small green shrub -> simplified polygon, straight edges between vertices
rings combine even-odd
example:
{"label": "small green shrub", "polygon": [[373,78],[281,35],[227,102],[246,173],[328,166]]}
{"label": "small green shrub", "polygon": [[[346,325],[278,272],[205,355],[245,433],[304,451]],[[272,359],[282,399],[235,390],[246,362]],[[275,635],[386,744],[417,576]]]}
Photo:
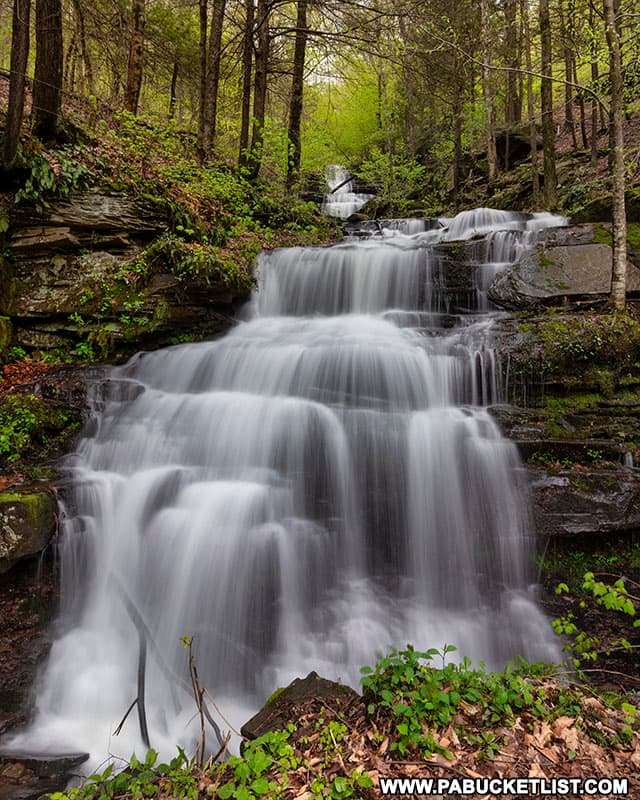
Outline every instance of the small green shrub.
{"label": "small green shrub", "polygon": [[[395,651],[378,662],[375,668],[364,667],[362,681],[368,714],[375,717],[378,727],[386,721],[392,730],[391,748],[403,756],[412,751],[417,751],[429,756],[437,752],[448,758],[452,757],[450,751],[439,743],[438,733],[453,724],[459,738],[480,745],[485,758],[490,758],[499,746],[494,737],[483,737],[482,728],[489,725],[512,725],[518,716],[549,721],[565,715],[580,718],[579,724],[590,737],[593,732],[582,704],[584,696],[569,687],[537,681],[527,676],[536,671],[536,665],[508,665],[503,672],[487,672],[482,664],[474,668],[466,657],[460,664],[446,663],[446,655],[456,649],[448,645],[441,651],[433,649],[420,653],[409,646],[405,651]],[[426,663],[439,655],[442,660],[442,667],[434,667]],[[470,724],[459,723],[466,716]]]}

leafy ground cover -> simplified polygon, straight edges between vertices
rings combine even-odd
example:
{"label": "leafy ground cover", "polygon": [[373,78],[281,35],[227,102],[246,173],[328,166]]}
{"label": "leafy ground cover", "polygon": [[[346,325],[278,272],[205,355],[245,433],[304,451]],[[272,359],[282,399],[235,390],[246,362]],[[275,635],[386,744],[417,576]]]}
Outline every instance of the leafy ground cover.
{"label": "leafy ground cover", "polygon": [[640,794],[640,728],[637,708],[625,699],[601,697],[586,688],[568,683],[566,677],[529,666],[511,667],[494,674],[464,660],[459,665],[450,661],[450,648],[422,653],[409,648],[382,658],[374,668],[364,668],[364,696],[352,696],[342,701],[313,698],[287,706],[289,725],[245,745],[242,756],[197,766],[182,750],[171,763],[157,764],[153,750],[142,763],[136,757],[117,775],[112,767],[91,777],[83,787],[52,795],[53,800],[101,800],[138,797],[243,800],[255,798],[310,800],[379,797],[380,778],[426,778],[536,777],[540,778],[627,777],[630,797]]}

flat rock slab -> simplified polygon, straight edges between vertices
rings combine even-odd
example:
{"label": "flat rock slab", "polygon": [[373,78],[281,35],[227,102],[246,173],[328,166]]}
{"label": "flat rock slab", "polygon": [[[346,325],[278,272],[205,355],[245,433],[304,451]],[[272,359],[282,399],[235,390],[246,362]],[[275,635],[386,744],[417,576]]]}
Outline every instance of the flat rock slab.
{"label": "flat rock slab", "polygon": [[0,773],[8,777],[12,777],[11,773],[21,769],[28,770],[40,778],[50,778],[67,774],[83,763],[89,758],[89,754],[80,752],[55,754],[36,754],[25,752],[0,749]]}
{"label": "flat rock slab", "polygon": [[635,470],[626,469],[614,470],[563,470],[556,474],[550,474],[543,470],[530,470],[533,513],[537,536],[542,540],[547,537],[561,537],[592,534],[604,534],[621,533],[636,530],[640,527],[640,479]]}
{"label": "flat rock slab", "polygon": [[351,687],[319,677],[316,672],[311,672],[305,679],[296,679],[287,687],[276,691],[267,701],[263,707],[258,713],[242,726],[241,733],[245,739],[253,740],[269,732],[286,728],[287,724],[292,721],[291,708],[293,704],[302,702],[311,698],[337,699],[343,704],[359,696]]}
{"label": "flat rock slab", "polygon": [[[526,255],[516,264],[500,273],[495,279],[488,292],[489,298],[500,307],[511,310],[530,309],[558,303],[567,298],[602,296],[609,295],[611,287],[612,249],[606,244],[591,243],[587,244],[566,244],[541,248]],[[632,264],[628,264],[627,292],[640,291],[640,271]]]}

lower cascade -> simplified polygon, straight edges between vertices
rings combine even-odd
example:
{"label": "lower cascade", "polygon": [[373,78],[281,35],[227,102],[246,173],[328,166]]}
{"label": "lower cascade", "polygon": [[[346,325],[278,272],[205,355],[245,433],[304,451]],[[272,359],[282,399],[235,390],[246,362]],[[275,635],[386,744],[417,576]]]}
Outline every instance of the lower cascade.
{"label": "lower cascade", "polygon": [[[486,406],[502,399],[502,370],[492,343],[492,312],[485,290],[498,269],[515,260],[543,227],[563,223],[550,215],[518,215],[482,210],[424,226],[398,221],[374,234],[329,247],[292,248],[261,255],[258,265],[259,285],[242,321],[222,339],[143,354],[113,371],[96,396],[96,412],[68,463],[73,483],[61,545],[63,600],[59,634],[40,682],[34,723],[12,743],[18,748],[91,751],[91,769],[109,753],[125,757],[144,751],[134,711],[117,737],[113,733],[137,694],[140,637],[147,638],[146,707],[151,746],[171,757],[177,743],[189,748],[199,733],[182,638],[191,636],[200,679],[235,725],[245,720],[275,688],[311,671],[358,686],[359,669],[393,647],[412,643],[419,649],[455,644],[459,653],[496,667],[518,654],[535,661],[558,658],[549,626],[530,595],[532,538],[524,477],[515,446],[502,437]],[[472,239],[466,282],[448,279],[446,240]]]}

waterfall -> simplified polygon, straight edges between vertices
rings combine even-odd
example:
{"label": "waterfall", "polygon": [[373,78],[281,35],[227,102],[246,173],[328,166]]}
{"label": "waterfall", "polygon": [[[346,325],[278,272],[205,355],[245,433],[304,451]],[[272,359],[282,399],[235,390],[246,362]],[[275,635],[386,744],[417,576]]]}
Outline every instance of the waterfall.
{"label": "waterfall", "polygon": [[[460,653],[496,666],[519,654],[533,660],[557,657],[548,625],[530,596],[532,537],[524,476],[515,446],[502,437],[486,406],[502,398],[500,361],[493,347],[484,273],[514,258],[536,229],[562,220],[483,211],[443,221],[440,229],[377,237],[325,247],[290,248],[261,255],[258,265],[259,284],[242,321],[222,339],[142,354],[113,371],[96,396],[96,412],[68,462],[74,490],[68,499],[62,541],[63,604],[59,631],[40,684],[33,726],[13,743],[31,749],[91,750],[93,766],[109,752],[124,756],[143,751],[133,714],[117,739],[112,733],[136,695],[138,638],[132,606],[152,637],[147,668],[147,707],[151,745],[171,757],[177,742],[189,747],[197,736],[192,698],[170,674],[188,676],[181,637],[192,636],[201,680],[228,714],[241,723],[274,689],[311,670],[358,686],[359,668],[390,648],[411,642],[419,649],[454,644]],[[471,237],[485,227],[485,239],[461,242],[456,261],[446,240]]]}
{"label": "waterfall", "polygon": [[325,196],[321,211],[326,215],[345,219],[349,217],[365,205],[374,195],[363,193],[353,193],[353,183],[350,179],[350,173],[344,167],[337,165],[329,165],[325,171],[325,177],[329,191]]}

